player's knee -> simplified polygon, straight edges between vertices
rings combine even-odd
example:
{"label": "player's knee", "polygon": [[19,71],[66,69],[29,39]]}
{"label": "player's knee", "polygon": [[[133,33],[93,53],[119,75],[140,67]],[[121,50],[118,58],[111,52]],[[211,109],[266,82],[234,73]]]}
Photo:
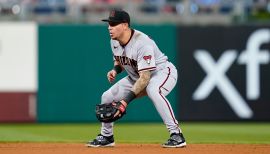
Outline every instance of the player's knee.
{"label": "player's knee", "polygon": [[146,90],[147,94],[150,98],[153,98],[157,96],[158,94],[159,96],[159,88],[152,86],[147,86]]}
{"label": "player's knee", "polygon": [[111,94],[110,90],[108,90],[104,92],[101,97],[101,104],[106,104],[111,103],[112,99],[113,101],[112,92]]}

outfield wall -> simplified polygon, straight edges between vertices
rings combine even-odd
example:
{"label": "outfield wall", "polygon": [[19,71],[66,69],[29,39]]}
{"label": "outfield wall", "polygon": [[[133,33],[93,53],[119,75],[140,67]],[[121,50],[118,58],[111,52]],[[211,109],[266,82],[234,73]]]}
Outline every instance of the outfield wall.
{"label": "outfield wall", "polygon": [[37,69],[38,65],[37,60],[37,27],[36,23],[28,22],[30,23],[23,23],[1,22],[0,25],[0,122],[31,122],[35,121],[36,117],[36,97],[37,87]]}
{"label": "outfield wall", "polygon": [[[39,28],[39,73],[38,110],[38,121],[43,122],[64,122],[97,121],[95,115],[95,105],[100,103],[101,95],[105,91],[111,86],[107,80],[106,73],[113,68],[112,53],[110,47],[109,36],[107,27],[103,26],[75,25],[41,25]],[[175,30],[174,26],[137,26],[135,27],[148,33],[159,44],[161,49],[169,56],[172,61],[176,61]],[[127,115],[122,121],[159,121],[161,120],[152,104],[148,98],[142,98],[131,103],[128,108]],[[172,105],[176,103],[175,91],[169,96],[172,101]]]}
{"label": "outfield wall", "polygon": [[178,44],[178,64],[181,68],[180,82],[178,85],[180,96],[178,100],[180,106],[178,118],[184,120],[216,120],[253,120],[270,121],[270,116],[269,112],[270,106],[270,97],[269,93],[270,89],[270,26],[210,26],[206,27],[190,26],[188,27],[179,27],[177,36]]}
{"label": "outfield wall", "polygon": [[[50,122],[97,122],[94,112],[96,104],[100,103],[100,95],[111,86],[106,80],[106,72],[112,68],[112,54],[110,48],[108,31],[106,26],[98,25],[37,25],[33,23],[0,23],[0,27],[6,25],[7,29],[1,28],[0,33],[0,122],[21,122],[25,121]],[[154,39],[161,49],[177,67],[179,72],[179,80],[176,88],[168,97],[174,109],[178,119],[187,121],[200,120],[212,120],[216,121],[223,120],[257,120],[270,121],[270,115],[268,111],[270,107],[269,98],[270,85],[268,80],[270,76],[270,31],[270,26],[210,26],[204,27],[194,26],[152,25],[136,26],[133,27],[144,32]],[[129,105],[127,114],[122,121],[162,121],[151,102],[148,98],[140,98]]]}

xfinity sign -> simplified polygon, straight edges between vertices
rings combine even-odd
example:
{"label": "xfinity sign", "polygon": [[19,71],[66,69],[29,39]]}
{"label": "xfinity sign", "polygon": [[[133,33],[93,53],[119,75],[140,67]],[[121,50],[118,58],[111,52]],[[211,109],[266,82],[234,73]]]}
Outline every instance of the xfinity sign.
{"label": "xfinity sign", "polygon": [[[270,65],[270,48],[262,48],[263,45],[270,44],[270,28],[259,28],[251,32],[247,37],[245,43],[245,48],[241,49],[233,48],[229,46],[224,46],[222,51],[218,51],[221,54],[216,54],[217,51],[209,50],[207,45],[203,48],[198,47],[193,49],[192,56],[201,70],[205,73],[204,77],[195,85],[191,95],[191,100],[197,103],[200,103],[203,109],[203,104],[207,106],[208,101],[213,104],[222,102],[220,98],[209,96],[218,91],[225,101],[225,102],[231,109],[236,116],[241,119],[249,119],[253,118],[255,114],[252,108],[252,104],[250,101],[260,100],[261,92],[261,86],[264,82],[261,76],[261,68]],[[230,40],[233,43],[238,42],[237,37],[232,36]],[[235,85],[239,82],[234,79],[245,82],[241,87]],[[237,71],[233,71],[234,73],[229,72],[232,67]],[[243,65],[245,69],[238,69],[242,67]],[[215,53],[215,57],[211,55]],[[214,41],[212,46],[215,46]],[[215,98],[217,102],[213,101]],[[238,35],[241,35],[240,31]],[[198,110],[197,106],[195,110]],[[187,103],[192,101],[189,100]],[[268,103],[270,104],[270,99]],[[181,83],[180,88],[181,90]]]}
{"label": "xfinity sign", "polygon": [[[220,91],[234,111],[239,117],[244,118],[249,118],[253,115],[252,111],[234,86],[226,76],[225,73],[229,68],[237,57],[237,52],[233,50],[225,51],[222,55],[219,61],[215,62],[211,56],[207,51],[203,50],[196,50],[194,56],[195,58],[205,71],[208,75],[206,77],[193,94],[193,99],[198,100],[205,99],[211,92],[214,88],[216,86]],[[266,50],[260,51],[260,46],[264,43],[270,42],[270,30],[266,29],[263,29],[255,31],[248,40],[247,45],[247,49],[241,53],[238,59],[238,63],[246,65],[247,89],[247,98],[252,99],[257,99],[260,94],[260,64],[269,64],[269,51]]]}
{"label": "xfinity sign", "polygon": [[247,98],[253,100],[255,100],[259,98],[260,94],[260,65],[267,64],[269,64],[269,50],[264,50],[260,51],[260,47],[262,44],[269,43],[270,41],[270,29],[261,29],[256,31],[250,36],[250,37],[247,42],[247,46],[246,50],[241,53],[239,58],[238,59],[238,63],[241,64],[246,65],[247,91]]}

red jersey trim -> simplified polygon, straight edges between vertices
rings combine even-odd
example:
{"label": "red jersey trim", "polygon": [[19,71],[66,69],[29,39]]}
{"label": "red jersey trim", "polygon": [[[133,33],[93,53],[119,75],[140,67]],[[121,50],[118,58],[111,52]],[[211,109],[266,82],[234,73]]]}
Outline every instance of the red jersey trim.
{"label": "red jersey trim", "polygon": [[170,112],[170,114],[175,124],[178,125],[178,123],[174,116],[173,111],[170,104],[169,103],[165,97],[161,92],[161,87],[162,89],[164,85],[167,81],[171,73],[170,67],[166,67],[168,68],[168,72],[169,72],[165,80],[159,87],[159,93],[161,97],[162,97],[166,104]]}
{"label": "red jersey trim", "polygon": [[138,72],[148,70],[155,70],[157,68],[155,67],[148,67],[150,68],[146,68],[139,70],[138,71]]}

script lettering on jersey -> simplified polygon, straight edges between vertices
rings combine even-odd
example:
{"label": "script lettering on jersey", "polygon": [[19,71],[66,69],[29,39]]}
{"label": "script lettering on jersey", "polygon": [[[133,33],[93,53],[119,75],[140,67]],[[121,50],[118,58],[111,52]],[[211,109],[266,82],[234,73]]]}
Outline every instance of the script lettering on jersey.
{"label": "script lettering on jersey", "polygon": [[128,65],[134,68],[135,69],[137,69],[137,61],[133,59],[131,59],[125,56],[114,56],[115,59],[120,62],[120,64],[124,66],[124,65]]}

